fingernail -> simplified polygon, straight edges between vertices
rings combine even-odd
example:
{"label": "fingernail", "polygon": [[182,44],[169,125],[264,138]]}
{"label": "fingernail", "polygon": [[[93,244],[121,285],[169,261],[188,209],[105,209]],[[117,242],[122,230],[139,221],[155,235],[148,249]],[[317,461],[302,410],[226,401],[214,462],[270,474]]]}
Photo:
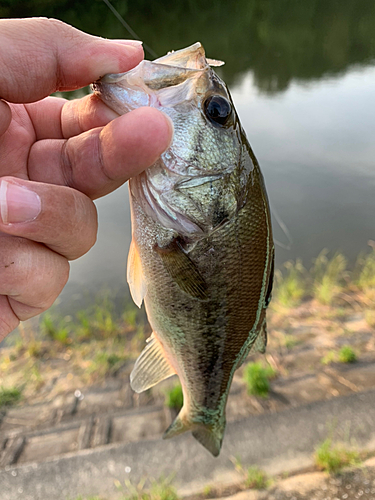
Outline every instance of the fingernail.
{"label": "fingernail", "polygon": [[128,40],[120,39],[116,39],[111,41],[124,45],[132,46],[137,47],[144,45],[143,44],[143,42],[139,40]]}
{"label": "fingernail", "polygon": [[38,216],[41,211],[41,201],[39,196],[34,192],[24,187],[9,182],[5,180],[0,180],[0,214],[3,224],[9,224],[23,222],[28,222],[33,220]]}

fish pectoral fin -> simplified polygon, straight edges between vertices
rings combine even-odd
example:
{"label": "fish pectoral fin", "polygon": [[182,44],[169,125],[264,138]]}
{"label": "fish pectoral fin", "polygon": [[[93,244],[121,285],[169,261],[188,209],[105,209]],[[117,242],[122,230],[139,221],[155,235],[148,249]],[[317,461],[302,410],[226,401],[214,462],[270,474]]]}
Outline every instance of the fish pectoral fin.
{"label": "fish pectoral fin", "polygon": [[138,358],[132,371],[130,377],[131,388],[138,393],[142,392],[152,387],[163,380],[175,374],[174,370],[166,358],[164,351],[158,339],[157,339],[153,333],[146,346]]}
{"label": "fish pectoral fin", "polygon": [[127,279],[132,297],[135,304],[140,308],[141,306],[147,290],[145,281],[142,269],[141,261],[139,253],[133,239],[130,246],[128,257],[127,268]]}
{"label": "fish pectoral fin", "polygon": [[267,340],[267,331],[266,320],[265,318],[259,334],[254,344],[254,351],[256,351],[263,354],[266,352]]}
{"label": "fish pectoral fin", "polygon": [[161,259],[166,270],[182,291],[191,296],[198,299],[203,300],[207,299],[207,284],[194,263],[183,249],[177,239],[175,239],[165,247],[159,247],[157,244],[154,249]]}

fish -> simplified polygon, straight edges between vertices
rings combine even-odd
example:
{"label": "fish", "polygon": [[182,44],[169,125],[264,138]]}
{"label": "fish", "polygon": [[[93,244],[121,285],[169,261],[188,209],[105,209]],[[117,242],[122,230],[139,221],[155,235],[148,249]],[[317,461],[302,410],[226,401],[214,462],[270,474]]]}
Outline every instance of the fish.
{"label": "fish", "polygon": [[171,438],[188,430],[214,457],[220,454],[226,423],[225,410],[229,391],[235,370],[242,364],[252,348],[264,353],[267,344],[266,310],[271,298],[274,268],[274,250],[269,203],[262,173],[241,125],[230,94],[225,84],[212,68],[221,65],[220,61],[207,59],[202,44],[198,42],[189,47],[175,51],[153,61],[145,60],[127,73],[106,75],[93,84],[93,91],[111,108],[121,115],[142,106],[152,106],[164,112],[173,121],[174,133],[172,144],[151,167],[129,180],[132,228],[132,240],[128,257],[127,279],[134,302],[139,306],[144,302],[152,333],[136,362],[130,377],[132,389],[139,394],[176,373],[180,379],[184,401],[182,409],[162,437]]}

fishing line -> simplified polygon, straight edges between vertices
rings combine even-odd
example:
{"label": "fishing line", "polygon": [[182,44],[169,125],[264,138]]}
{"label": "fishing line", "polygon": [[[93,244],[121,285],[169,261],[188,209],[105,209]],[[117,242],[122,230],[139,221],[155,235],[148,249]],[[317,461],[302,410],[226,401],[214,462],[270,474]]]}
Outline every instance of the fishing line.
{"label": "fishing line", "polygon": [[286,225],[281,218],[278,213],[272,205],[270,203],[271,212],[282,231],[286,237],[288,241],[288,244],[286,245],[282,243],[275,239],[274,240],[275,244],[282,248],[286,250],[290,250],[291,249],[293,244],[293,240],[291,235]]}
{"label": "fishing line", "polygon": [[[131,35],[131,36],[135,38],[133,39],[140,40],[140,38],[123,18],[119,12],[116,9],[109,1],[110,0],[103,0],[103,1],[115,16],[125,28]],[[158,57],[156,53],[149,47],[144,43],[143,44],[143,45],[145,49],[153,58],[157,58]]]}

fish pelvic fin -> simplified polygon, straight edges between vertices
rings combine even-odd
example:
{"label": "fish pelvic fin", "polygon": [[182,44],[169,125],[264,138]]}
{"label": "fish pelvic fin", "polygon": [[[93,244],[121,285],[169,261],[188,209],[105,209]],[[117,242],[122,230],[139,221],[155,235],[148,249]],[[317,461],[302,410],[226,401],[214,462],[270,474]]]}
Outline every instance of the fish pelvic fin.
{"label": "fish pelvic fin", "polygon": [[131,387],[135,392],[140,393],[152,387],[161,381],[175,374],[175,372],[168,360],[161,344],[154,334],[148,339],[146,346],[138,358],[132,371],[130,377]]}
{"label": "fish pelvic fin", "polygon": [[146,293],[147,288],[142,269],[141,259],[137,248],[133,238],[131,243],[128,256],[127,271],[127,279],[129,286],[132,298],[136,305],[140,308]]}
{"label": "fish pelvic fin", "polygon": [[187,431],[191,431],[194,438],[199,442],[215,457],[216,457],[220,454],[226,423],[224,415],[219,420],[216,418],[211,422],[198,421],[198,419],[190,420],[184,415],[184,409],[183,409],[165,432],[162,439],[168,439],[179,435]]}

